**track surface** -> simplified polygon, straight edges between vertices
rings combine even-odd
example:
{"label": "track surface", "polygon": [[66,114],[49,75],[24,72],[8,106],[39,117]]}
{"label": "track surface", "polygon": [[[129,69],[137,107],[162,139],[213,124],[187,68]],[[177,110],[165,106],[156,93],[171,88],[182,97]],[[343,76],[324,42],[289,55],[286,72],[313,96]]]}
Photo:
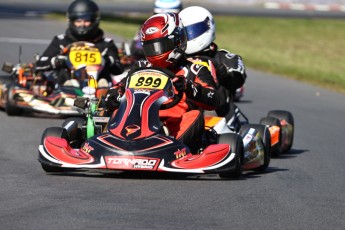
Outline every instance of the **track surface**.
{"label": "track surface", "polygon": [[[344,140],[345,96],[295,81],[248,69],[248,79],[245,90],[245,95],[239,106],[252,122],[257,122],[271,109],[285,109],[293,112],[296,127],[294,144],[291,152],[283,155],[278,159],[273,159],[266,173],[260,174],[246,172],[241,180],[220,180],[217,175],[183,178],[175,178],[167,176],[109,175],[94,174],[62,175],[46,175],[37,161],[37,150],[43,130],[47,127],[61,125],[62,119],[26,116],[22,117],[10,117],[0,110],[0,217],[1,229],[123,229],[308,229],[343,229],[345,225]],[[65,25],[33,18],[11,19],[0,18],[0,64],[7,60],[15,64],[18,60],[18,41],[9,38],[29,39],[19,41],[22,45],[22,62],[31,61],[35,52],[41,53],[54,34],[63,32]],[[42,41],[30,39],[44,39]]]}

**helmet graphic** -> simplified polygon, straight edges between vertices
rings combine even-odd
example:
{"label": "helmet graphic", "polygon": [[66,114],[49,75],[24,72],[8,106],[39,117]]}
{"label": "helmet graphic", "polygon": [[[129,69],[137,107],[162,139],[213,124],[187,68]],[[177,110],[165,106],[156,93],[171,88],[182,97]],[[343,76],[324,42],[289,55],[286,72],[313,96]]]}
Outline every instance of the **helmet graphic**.
{"label": "helmet graphic", "polygon": [[170,67],[180,59],[184,54],[186,47],[187,43],[187,39],[185,30],[177,13],[166,13],[164,14],[157,14],[152,16],[148,19],[144,23],[141,28],[141,41],[143,45],[143,50],[146,58],[153,66],[157,67],[166,68]]}

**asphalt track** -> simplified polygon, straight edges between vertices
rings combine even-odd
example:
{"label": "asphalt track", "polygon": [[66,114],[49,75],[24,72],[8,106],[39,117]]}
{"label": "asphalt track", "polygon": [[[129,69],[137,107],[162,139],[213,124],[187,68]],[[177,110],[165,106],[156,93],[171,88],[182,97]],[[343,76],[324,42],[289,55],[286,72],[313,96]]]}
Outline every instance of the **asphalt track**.
{"label": "asphalt track", "polygon": [[[277,159],[272,160],[267,172],[260,174],[246,171],[240,180],[222,180],[216,175],[193,176],[186,178],[163,176],[117,174],[105,175],[98,174],[56,175],[46,175],[37,160],[37,150],[43,130],[47,127],[60,125],[64,120],[53,118],[26,116],[22,117],[10,117],[0,110],[0,221],[1,229],[48,229],[52,230],[65,229],[205,229],[344,229],[345,224],[344,135],[345,95],[340,94],[289,79],[249,69],[244,98],[238,105],[254,124],[271,109],[284,109],[292,112],[295,119],[295,140],[291,151]],[[64,31],[64,24],[35,18],[0,18],[0,62],[9,61],[14,63],[18,61],[19,44],[22,44],[22,61],[32,61],[33,54],[42,52],[53,35]]]}

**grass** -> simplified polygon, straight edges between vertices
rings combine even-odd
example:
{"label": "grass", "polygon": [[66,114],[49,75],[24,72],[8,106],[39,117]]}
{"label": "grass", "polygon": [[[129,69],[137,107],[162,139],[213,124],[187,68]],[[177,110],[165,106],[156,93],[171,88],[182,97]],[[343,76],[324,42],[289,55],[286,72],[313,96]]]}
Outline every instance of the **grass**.
{"label": "grass", "polygon": [[266,18],[234,17],[217,17],[217,37],[216,41],[223,47],[242,56],[247,66],[253,68],[290,77],[299,80],[308,82],[338,91],[345,92],[345,58],[344,54],[345,20],[315,19],[288,19]]}
{"label": "grass", "polygon": [[[215,41],[220,47],[242,56],[247,67],[268,72],[273,73],[307,82],[340,92],[345,93],[345,54],[344,50],[345,44],[344,40],[345,36],[345,21],[340,19],[301,19],[227,16],[215,16],[217,37]],[[122,37],[127,41],[131,40],[141,24],[149,17],[149,15],[131,16],[125,16],[107,17],[102,17],[101,27],[106,31]]]}

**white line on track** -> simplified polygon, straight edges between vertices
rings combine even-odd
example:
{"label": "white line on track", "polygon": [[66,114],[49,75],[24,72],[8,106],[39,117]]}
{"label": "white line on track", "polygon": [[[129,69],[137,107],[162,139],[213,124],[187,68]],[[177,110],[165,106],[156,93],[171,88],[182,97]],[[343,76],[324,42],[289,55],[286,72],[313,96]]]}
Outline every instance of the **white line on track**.
{"label": "white line on track", "polygon": [[19,38],[4,37],[0,37],[0,42],[7,43],[12,43],[29,44],[43,44],[45,45],[50,43],[51,41],[52,40],[36,39]]}

